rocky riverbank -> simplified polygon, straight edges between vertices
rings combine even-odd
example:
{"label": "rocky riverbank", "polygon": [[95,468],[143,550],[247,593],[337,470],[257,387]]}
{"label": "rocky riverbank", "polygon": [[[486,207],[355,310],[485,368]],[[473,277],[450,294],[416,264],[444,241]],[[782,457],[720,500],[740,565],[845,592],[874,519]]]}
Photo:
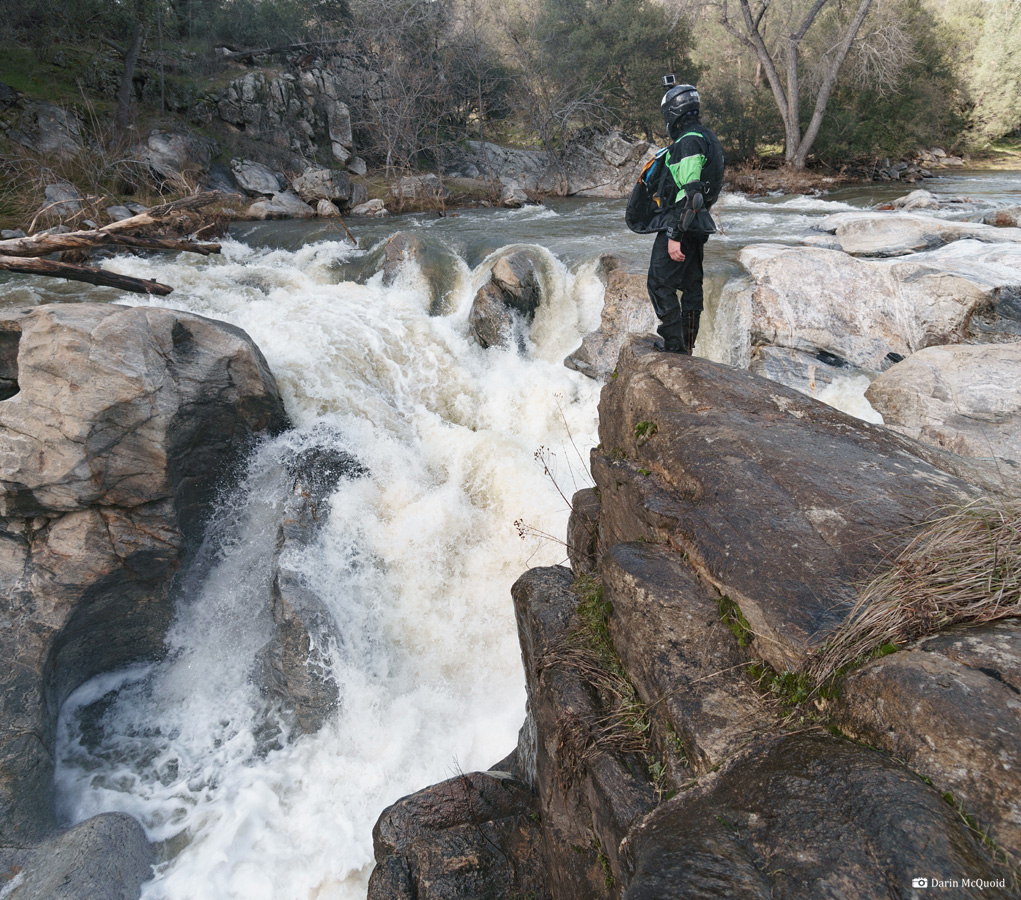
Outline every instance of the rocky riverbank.
{"label": "rocky riverbank", "polygon": [[[749,246],[721,299],[737,315],[728,365],[652,351],[644,279],[607,257],[603,326],[570,358],[570,365],[603,382],[599,441],[589,460],[594,487],[575,494],[567,536],[571,565],[526,571],[512,589],[530,705],[517,747],[490,771],[469,773],[400,800],[378,818],[370,898],[542,897],[823,896],[912,897],[915,876],[982,882],[960,896],[1012,896],[1012,861],[1021,851],[1019,810],[1021,638],[1016,618],[924,629],[872,648],[835,682],[814,689],[810,674],[870,580],[940,511],[996,494],[1009,515],[1017,465],[1017,228],[925,218],[916,194],[912,210],[842,214],[805,236],[802,246]],[[175,576],[195,553],[214,494],[233,485],[244,449],[287,426],[275,382],[256,346],[236,328],[174,311],[87,303],[9,310],[0,323],[0,572],[8,605],[0,633],[11,667],[0,685],[0,863],[6,898],[87,897],[102,883],[110,897],[134,898],[157,858],[139,825],[123,815],[106,815],[61,832],[52,811],[56,712],[70,691],[94,675],[162,653]],[[366,474],[358,460],[316,448],[279,461],[289,492],[276,536],[268,605],[273,632],[249,672],[278,728],[267,740],[317,732],[341,700],[316,652],[338,638],[335,623],[290,564],[322,528],[334,484]],[[542,260],[521,249],[499,260],[463,326],[483,348],[523,340],[542,298]],[[889,426],[868,425],[811,398],[818,385],[849,373],[872,380],[869,395]],[[378,254],[385,284],[422,250],[414,235],[395,235]],[[1017,588],[1009,566],[995,565],[989,577],[1007,577],[1004,610],[1016,616]]]}
{"label": "rocky riverbank", "polygon": [[[448,208],[472,204],[516,206],[550,196],[624,197],[652,151],[651,145],[616,132],[580,134],[557,162],[540,150],[509,148],[478,141],[445,148],[432,174],[370,173],[356,124],[371,119],[374,105],[392,89],[376,60],[343,43],[327,54],[293,53],[276,65],[251,66],[225,60],[223,79],[179,107],[181,113],[149,128],[116,154],[105,145],[88,113],[0,85],[0,136],[11,150],[5,173],[14,180],[7,206],[10,231],[101,224],[137,213],[145,197],[183,196],[198,188],[222,191],[229,198],[220,211],[222,217],[249,219],[386,215],[386,211]],[[732,171],[729,188],[756,195],[778,190],[794,193],[820,192],[847,181],[894,181],[911,183],[970,162],[936,147],[923,149],[905,160],[876,159],[798,172],[750,164]],[[99,173],[116,173],[115,184]]]}
{"label": "rocky riverbank", "polygon": [[[606,258],[603,322],[566,364],[605,382],[599,406],[600,444],[591,454],[593,488],[576,494],[567,537],[571,566],[523,573],[513,592],[528,691],[528,715],[514,752],[488,772],[469,773],[401,800],[379,817],[370,899],[544,896],[561,897],[922,897],[914,881],[921,876],[956,883],[956,897],[1014,896],[1021,845],[1021,813],[1017,810],[1021,643],[1018,582],[1012,578],[1003,618],[982,625],[924,628],[893,644],[873,647],[825,688],[814,687],[809,673],[847,625],[864,585],[902,552],[928,520],[991,495],[1014,518],[1017,477],[1019,234],[1012,224],[950,223],[918,212],[930,199],[919,193],[896,205],[916,211],[844,214],[829,218],[798,247],[759,244],[741,252],[745,274],[727,282],[714,316],[736,312],[729,366],[653,351],[644,277]],[[851,374],[873,382],[867,394],[890,426],[870,425],[810,399],[823,386]]]}

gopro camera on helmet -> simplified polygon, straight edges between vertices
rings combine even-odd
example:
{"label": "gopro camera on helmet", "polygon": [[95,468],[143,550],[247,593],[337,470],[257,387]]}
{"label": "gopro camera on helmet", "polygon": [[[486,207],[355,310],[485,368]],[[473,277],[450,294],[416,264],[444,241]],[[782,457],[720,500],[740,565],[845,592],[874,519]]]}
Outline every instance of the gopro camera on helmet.
{"label": "gopro camera on helmet", "polygon": [[677,83],[676,78],[674,74],[667,74],[662,77],[662,86],[667,89],[674,87]]}

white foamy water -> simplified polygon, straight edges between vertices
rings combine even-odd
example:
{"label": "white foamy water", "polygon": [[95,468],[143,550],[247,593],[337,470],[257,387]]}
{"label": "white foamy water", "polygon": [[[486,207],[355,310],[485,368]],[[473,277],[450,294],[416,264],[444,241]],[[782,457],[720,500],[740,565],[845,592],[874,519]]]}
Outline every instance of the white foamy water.
{"label": "white foamy water", "polygon": [[[598,322],[602,291],[590,265],[573,274],[542,248],[529,248],[542,262],[546,291],[525,350],[481,350],[466,333],[470,300],[496,257],[471,271],[462,263],[443,315],[430,315],[431,290],[414,267],[389,288],[378,275],[361,285],[337,280],[336,264],[353,255],[348,244],[323,242],[294,251],[252,249],[229,241],[221,258],[116,259],[110,267],[175,285],[174,295],[156,303],[221,319],[243,327],[262,349],[280,385],[295,430],[260,447],[243,486],[220,513],[214,528],[221,538],[206,560],[208,572],[185,583],[165,663],[102,676],[78,690],[61,715],[57,777],[61,817],[69,823],[109,809],[134,814],[169,856],[143,894],[147,898],[274,898],[362,898],[372,860],[371,828],[382,809],[400,796],[463,771],[490,767],[513,748],[524,714],[524,689],[509,586],[528,567],[565,561],[563,545],[533,536],[522,542],[513,521],[562,539],[568,508],[535,456],[541,447],[566,495],[587,484],[587,451],[594,443],[598,384],[563,367],[562,360]],[[282,462],[294,450],[323,445],[352,454],[369,474],[342,480],[330,500],[330,517],[313,545],[286,560],[329,607],[339,636],[328,657],[340,691],[340,707],[319,734],[280,742],[249,679],[254,656],[269,636],[271,558],[288,482]]]}

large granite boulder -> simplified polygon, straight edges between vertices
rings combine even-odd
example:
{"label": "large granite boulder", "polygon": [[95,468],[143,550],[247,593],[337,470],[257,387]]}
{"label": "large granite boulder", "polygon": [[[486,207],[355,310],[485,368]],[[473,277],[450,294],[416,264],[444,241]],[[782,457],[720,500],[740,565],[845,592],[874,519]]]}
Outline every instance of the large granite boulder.
{"label": "large granite boulder", "polygon": [[583,337],[581,346],[564,360],[566,366],[597,380],[604,380],[613,372],[621,347],[631,333],[645,334],[654,332],[659,323],[648,295],[646,272],[628,271],[611,257],[603,262],[606,284],[599,328]]}
{"label": "large granite boulder", "polygon": [[316,210],[297,195],[290,191],[283,191],[258,200],[249,205],[245,213],[247,217],[257,220],[278,219],[295,219],[310,218],[316,215]]}
{"label": "large granite boulder", "polygon": [[214,141],[188,133],[155,131],[135,150],[138,156],[158,179],[169,182],[179,188],[196,182],[209,168],[212,157],[218,149]]}
{"label": "large granite boulder", "polygon": [[11,138],[37,154],[67,159],[73,157],[81,151],[85,143],[82,125],[78,117],[74,112],[45,101],[34,101],[25,104],[19,119],[10,133]]}
{"label": "large granite boulder", "polygon": [[309,168],[291,182],[293,190],[304,202],[311,205],[323,200],[334,202],[340,205],[346,205],[352,197],[352,186],[350,178],[342,171],[319,168]]}
{"label": "large granite boulder", "polygon": [[398,204],[417,203],[440,203],[450,198],[450,192],[437,175],[431,173],[420,176],[405,176],[395,182],[390,188],[390,195]]}
{"label": "large granite boulder", "polygon": [[1015,205],[994,210],[986,214],[983,218],[983,223],[997,227],[1017,228],[1021,226],[1021,205]]}
{"label": "large granite boulder", "polygon": [[964,456],[989,457],[1021,463],[1021,342],[1001,344],[965,344],[925,348],[889,369],[872,382],[866,394],[873,407],[882,414],[885,423],[901,433]]}
{"label": "large granite boulder", "polygon": [[44,202],[35,215],[36,220],[45,224],[62,223],[66,221],[74,221],[82,215],[84,210],[85,197],[78,188],[66,181],[60,181],[46,186],[44,193]]}
{"label": "large granite boulder", "polygon": [[513,900],[521,897],[548,900],[551,896],[545,882],[545,872],[534,795],[529,787],[506,771],[464,774],[401,799],[383,811],[373,831],[374,850],[378,864],[369,882],[368,900],[446,900],[468,896],[493,900]]}
{"label": "large granite boulder", "polygon": [[835,236],[840,248],[850,255],[868,257],[894,257],[935,248],[960,240],[971,240],[990,243],[1021,242],[1021,229],[994,226],[980,223],[961,222],[916,214],[901,213],[849,212],[829,216],[818,225],[818,230]]}
{"label": "large granite boulder", "polygon": [[122,813],[107,813],[96,816],[44,841],[37,848],[17,854],[10,863],[17,872],[11,876],[0,872],[0,878],[9,879],[2,889],[6,900],[138,900],[142,884],[152,878],[154,866],[159,862],[157,848],[149,843],[140,824],[129,815]]}
{"label": "large granite boulder", "polygon": [[971,200],[964,197],[934,193],[924,189],[917,189],[891,201],[883,201],[872,208],[878,210],[899,210],[903,211],[948,209],[957,210],[967,210]]}
{"label": "large granite boulder", "polygon": [[163,653],[165,631],[171,617],[170,582],[190,548],[196,547],[215,496],[229,487],[254,440],[287,424],[275,383],[260,352],[240,329],[197,316],[166,310],[103,304],[64,304],[6,310],[0,318],[4,396],[0,404],[0,585],[5,611],[0,618],[0,645],[7,663],[0,684],[0,849],[30,847],[53,831],[52,756],[56,713],[71,691],[96,674]]}
{"label": "large granite boulder", "polygon": [[[998,867],[939,795],[903,766],[867,748],[821,734],[779,737],[734,762],[722,775],[663,805],[635,827],[626,842],[626,900],[664,900],[668,898],[719,897],[765,900],[779,896],[800,900],[827,898],[922,898],[927,894],[912,889],[920,876],[956,880],[955,898],[997,897],[1005,900],[1013,894],[1004,868]],[[980,884],[960,884],[964,878]]]}
{"label": "large granite boulder", "polygon": [[958,628],[921,640],[909,649],[870,662],[846,678],[835,708],[834,720],[848,734],[870,746],[878,747],[938,784],[950,804],[982,826],[996,844],[1016,855],[1021,845],[1021,718],[1018,712],[1018,697],[1021,692],[1021,620],[1011,619],[978,628]]}
{"label": "large granite boulder", "polygon": [[[592,474],[604,500],[600,518],[600,557],[619,541],[647,540],[676,547],[707,582],[738,605],[756,637],[756,654],[779,671],[798,668],[844,617],[857,597],[856,582],[872,573],[907,538],[904,527],[923,520],[936,507],[973,498],[978,490],[954,475],[956,460],[878,426],[871,426],[777,384],[705,361],[680,366],[674,356],[653,351],[650,339],[633,337],[621,352],[617,377],[605,385],[600,402],[600,450],[592,455]],[[880,547],[875,537],[887,536]]]}
{"label": "large granite boulder", "polygon": [[823,352],[855,367],[876,373],[923,347],[968,341],[1015,339],[1021,332],[1021,242],[991,244],[963,239],[943,248],[898,259],[860,259],[833,249],[756,244],[743,249],[738,258],[749,274],[726,297],[730,307],[747,307],[737,315],[749,323],[747,348],[735,347],[733,363],[740,364],[750,357],[750,346],[769,344],[802,351],[814,357]]}
{"label": "large granite boulder", "polygon": [[233,159],[231,163],[231,172],[239,187],[249,195],[260,197],[270,197],[284,190],[286,186],[286,180],[280,173],[261,163],[244,159]]}

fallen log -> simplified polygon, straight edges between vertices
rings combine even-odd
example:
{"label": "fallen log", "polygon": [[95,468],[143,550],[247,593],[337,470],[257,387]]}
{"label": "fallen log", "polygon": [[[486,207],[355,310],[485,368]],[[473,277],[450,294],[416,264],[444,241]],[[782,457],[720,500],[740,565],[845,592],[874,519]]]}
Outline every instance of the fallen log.
{"label": "fallen log", "polygon": [[173,291],[172,287],[156,282],[118,274],[104,270],[44,259],[7,256],[0,255],[0,269],[18,273],[51,276],[103,286],[110,286],[133,292],[165,296]]}
{"label": "fallen log", "polygon": [[0,250],[4,255],[22,257],[41,257],[51,253],[75,250],[88,250],[102,246],[121,246],[137,249],[191,252],[204,256],[220,252],[221,246],[217,243],[201,243],[187,239],[156,238],[113,233],[100,230],[88,230],[61,234],[37,235],[0,242]]}
{"label": "fallen log", "polygon": [[140,236],[123,233],[138,228],[166,224],[173,216],[191,212],[227,198],[222,192],[205,192],[155,207],[132,217],[111,223],[101,228],[56,234],[41,233],[19,238],[0,241],[0,270],[22,273],[64,278],[98,285],[115,287],[134,292],[162,295],[169,294],[173,288],[156,282],[134,278],[72,263],[39,259],[52,253],[70,251],[85,251],[104,246],[121,246],[135,249],[191,252],[203,255],[221,252],[220,244],[187,239]]}
{"label": "fallen log", "polygon": [[118,232],[148,225],[164,224],[166,220],[176,213],[189,212],[203,208],[216,202],[220,202],[229,199],[228,195],[219,191],[209,191],[188,196],[175,201],[152,208],[132,217],[108,224],[97,230],[105,233]]}

